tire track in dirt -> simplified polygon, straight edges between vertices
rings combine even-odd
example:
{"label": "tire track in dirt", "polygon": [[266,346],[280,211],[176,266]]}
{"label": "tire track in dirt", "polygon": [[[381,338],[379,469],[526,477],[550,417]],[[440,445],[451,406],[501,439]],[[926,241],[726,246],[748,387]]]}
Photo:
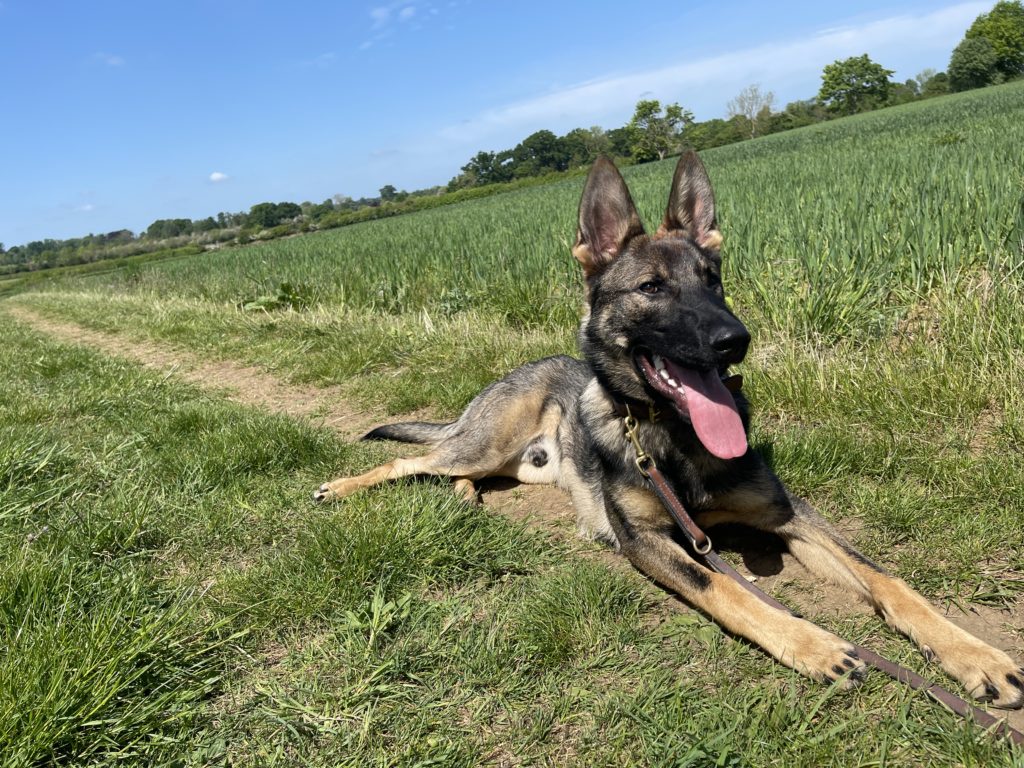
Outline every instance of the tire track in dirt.
{"label": "tire track in dirt", "polygon": [[228,361],[210,361],[163,344],[128,339],[114,334],[89,329],[75,323],[48,318],[21,306],[4,308],[9,315],[28,324],[36,330],[61,341],[90,347],[112,356],[123,358],[161,372],[175,375],[204,389],[223,390],[227,399],[240,404],[259,407],[273,413],[306,419],[329,428],[346,438],[357,437],[379,422],[374,414],[352,408],[345,390],[339,387],[318,387],[287,384],[258,367],[242,365]]}
{"label": "tire track in dirt", "polygon": [[[230,401],[325,426],[348,440],[382,422],[383,414],[353,409],[342,387],[297,386],[285,383],[257,366],[246,366],[227,361],[212,362],[159,343],[131,340],[114,334],[92,330],[75,323],[50,319],[21,306],[6,306],[4,312],[58,341],[83,345],[180,378],[208,390],[222,391]],[[777,596],[784,590],[786,599],[807,618],[871,614],[870,609],[814,578],[788,554],[746,539],[729,537],[731,547],[742,553],[742,562],[735,563],[741,572],[755,579],[760,587]],[[565,493],[552,486],[519,485],[499,478],[480,484],[486,507],[563,542],[575,542],[573,549],[580,555],[599,560],[611,567],[633,572],[632,566],[618,554],[583,543],[575,538],[573,506]],[[950,604],[943,612],[956,624],[1019,658],[1024,657],[1024,599],[1018,599],[1010,610],[980,606],[964,609]],[[655,623],[689,608],[673,595],[651,585],[650,596],[657,603]],[[1008,722],[1018,729],[1024,728],[1024,711],[1009,713]],[[416,414],[416,418],[429,418],[429,414]],[[795,582],[797,589],[786,589]]]}

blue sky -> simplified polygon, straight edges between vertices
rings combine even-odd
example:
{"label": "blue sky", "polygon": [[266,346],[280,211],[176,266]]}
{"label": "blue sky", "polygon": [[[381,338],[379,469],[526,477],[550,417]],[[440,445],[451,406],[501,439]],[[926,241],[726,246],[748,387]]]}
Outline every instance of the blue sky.
{"label": "blue sky", "polygon": [[8,246],[46,237],[64,238],[127,228],[139,232],[156,218],[199,218],[265,201],[320,201],[335,194],[374,195],[385,183],[410,190],[447,182],[476,151],[506,149],[536,130],[623,125],[640,97],[680,102],[701,120],[724,116],[727,102],[750,82],[776,93],[776,106],[816,94],[824,64],[864,52],[905,80],[928,66],[941,70],[972,20],[992,2],[732,2],[564,2],[457,0],[262,3],[257,0],[96,0],[92,1],[0,0],[0,242]]}

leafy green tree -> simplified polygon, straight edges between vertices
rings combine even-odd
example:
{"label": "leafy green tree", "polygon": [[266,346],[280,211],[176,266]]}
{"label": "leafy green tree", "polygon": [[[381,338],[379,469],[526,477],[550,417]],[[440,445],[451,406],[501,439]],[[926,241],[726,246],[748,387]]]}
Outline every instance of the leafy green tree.
{"label": "leafy green tree", "polygon": [[278,223],[276,216],[276,204],[267,202],[253,205],[250,209],[247,219],[246,225],[258,228],[270,228]]}
{"label": "leafy green tree", "polygon": [[919,83],[914,79],[909,79],[902,83],[897,83],[893,84],[890,90],[887,102],[890,105],[897,105],[907,103],[916,100],[920,97],[920,90]]}
{"label": "leafy green tree", "polygon": [[953,51],[948,69],[950,85],[954,91],[963,91],[990,85],[1002,77],[998,69],[997,55],[988,40],[980,37],[964,39]]}
{"label": "leafy green tree", "polygon": [[924,82],[921,86],[921,94],[922,98],[929,98],[944,95],[949,93],[951,89],[948,74],[945,72],[937,72]]}
{"label": "leafy green tree", "polygon": [[298,204],[287,202],[280,203],[261,203],[254,205],[250,210],[246,222],[247,227],[262,229],[271,228],[287,220],[296,218],[302,214],[302,209]]}
{"label": "leafy green tree", "polygon": [[775,133],[817,123],[827,120],[830,115],[824,106],[816,99],[789,102],[782,112],[773,113],[763,129],[763,133]]}
{"label": "leafy green tree", "polygon": [[145,235],[146,238],[155,240],[171,238],[193,233],[193,225],[191,220],[186,218],[179,218],[177,219],[164,219],[154,221],[147,229]]}
{"label": "leafy green tree", "polygon": [[611,141],[605,131],[597,125],[588,129],[578,128],[574,129],[561,138],[562,143],[568,155],[568,167],[573,168],[588,165],[594,161],[598,156],[609,152],[611,148]]}
{"label": "leafy green tree", "polygon": [[396,188],[392,185],[388,184],[379,189],[379,195],[382,201],[388,202],[394,200],[398,193]]}
{"label": "leafy green tree", "polygon": [[915,76],[918,91],[920,98],[929,98],[949,93],[950,89],[948,75],[944,72],[938,72],[933,68],[926,68]]}
{"label": "leafy green tree", "polygon": [[549,130],[540,130],[527,137],[512,150],[513,172],[516,178],[539,175],[554,171],[562,171],[568,168],[570,155],[563,141]]}
{"label": "leafy green tree", "polygon": [[740,117],[727,120],[716,118],[703,122],[694,124],[687,129],[686,135],[688,144],[698,151],[737,142],[747,138],[747,126]]}
{"label": "leafy green tree", "polygon": [[662,159],[671,152],[680,149],[683,129],[693,122],[693,114],[676,103],[666,105],[663,115],[659,100],[640,100],[636,106],[634,115],[628,126],[631,139],[630,146],[632,156],[639,162],[645,162],[657,159]]}
{"label": "leafy green tree", "polygon": [[244,226],[248,216],[246,212],[238,212],[234,213],[228,212],[219,212],[217,216],[218,225],[222,228],[230,228]]}
{"label": "leafy green tree", "polygon": [[512,157],[510,151],[503,151],[499,153],[480,151],[462,169],[462,174],[451,182],[457,186],[449,188],[459,188],[469,186],[476,186],[509,181],[513,178]]}
{"label": "leafy green tree", "polygon": [[892,83],[888,78],[894,73],[870,59],[866,53],[859,57],[851,57],[825,66],[822,76],[822,84],[818,96],[819,100],[828,107],[831,112],[841,115],[850,115],[876,108],[886,103]]}
{"label": "leafy green tree", "polygon": [[631,156],[631,151],[632,139],[630,130],[628,125],[622,127],[609,130],[605,133],[608,139],[608,149],[614,156],[625,158]]}
{"label": "leafy green tree", "polygon": [[990,12],[979,15],[965,34],[965,40],[983,39],[989,43],[995,55],[995,69],[1008,79],[1024,73],[1024,6],[1020,0],[1011,2],[1005,0],[996,3]]}
{"label": "leafy green tree", "polygon": [[309,212],[310,217],[315,221],[318,221],[328,214],[334,212],[334,204],[332,200],[328,198],[321,203],[312,207]]}

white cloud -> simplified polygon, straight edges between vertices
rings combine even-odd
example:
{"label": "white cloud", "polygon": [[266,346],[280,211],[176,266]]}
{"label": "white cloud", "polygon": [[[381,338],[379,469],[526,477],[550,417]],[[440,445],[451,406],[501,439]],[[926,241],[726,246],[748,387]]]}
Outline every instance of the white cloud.
{"label": "white cloud", "polygon": [[751,82],[772,83],[820,72],[824,65],[836,60],[865,53],[885,65],[887,57],[942,48],[948,53],[975,16],[988,9],[989,2],[966,2],[919,15],[904,14],[854,26],[826,29],[810,37],[773,43],[637,73],[608,75],[486,111],[440,131],[441,138],[459,142],[479,141],[514,127],[525,130],[569,124],[591,125],[603,116],[630,114],[637,100],[645,94],[693,107],[686,94],[715,94],[722,104],[713,103],[708,110],[696,109],[699,120],[720,115],[729,96]]}
{"label": "white cloud", "polygon": [[98,52],[92,57],[96,60],[110,67],[122,67],[125,63],[123,57],[117,55],[104,52]]}
{"label": "white cloud", "polygon": [[93,203],[87,203],[76,206],[75,210],[79,212],[84,212],[86,213],[94,211],[96,207]]}
{"label": "white cloud", "polygon": [[[369,14],[371,21],[371,36],[359,45],[359,50],[366,50],[389,37],[394,31],[394,22],[406,23],[416,19],[419,5],[427,8],[431,14],[436,14],[436,8],[422,0],[394,0],[389,3],[371,8]],[[411,29],[420,29],[421,24],[410,24]]]}
{"label": "white cloud", "polygon": [[372,26],[373,29],[379,29],[387,25],[391,18],[392,8],[387,6],[371,8],[370,15],[373,23]]}
{"label": "white cloud", "polygon": [[229,179],[228,175],[219,171],[214,171],[209,176],[209,180],[214,183],[217,183],[225,181]]}

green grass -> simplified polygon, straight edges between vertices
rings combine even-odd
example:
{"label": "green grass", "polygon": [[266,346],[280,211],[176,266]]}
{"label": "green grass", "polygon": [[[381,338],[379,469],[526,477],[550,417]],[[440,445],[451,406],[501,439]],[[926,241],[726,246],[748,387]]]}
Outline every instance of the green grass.
{"label": "green grass", "polygon": [[[597,548],[552,537],[456,501],[444,483],[385,486],[321,509],[307,502],[310,490],[329,476],[364,469],[393,454],[386,445],[345,445],[323,429],[237,405],[168,377],[46,338],[0,313],[0,765],[284,765],[1010,765],[1024,758],[877,676],[851,694],[800,679],[694,614],[666,609],[664,596],[635,573],[587,556]],[[1024,208],[1022,83],[902,107],[706,152],[726,240],[727,288],[756,341],[743,371],[756,412],[755,440],[790,485],[850,531],[861,548],[937,601],[1012,606],[1024,587],[1024,364]],[[455,414],[483,385],[527,359],[572,350],[582,295],[569,249],[581,181],[573,179],[449,207],[266,244],[37,281],[1,303],[209,358],[255,363],[285,380],[340,388],[359,405],[382,414],[426,408],[441,417]],[[921,670],[917,653],[872,618],[828,615],[822,625]],[[659,220],[673,166],[668,162],[627,169],[626,174],[647,222]],[[260,298],[267,311],[239,309]]]}

